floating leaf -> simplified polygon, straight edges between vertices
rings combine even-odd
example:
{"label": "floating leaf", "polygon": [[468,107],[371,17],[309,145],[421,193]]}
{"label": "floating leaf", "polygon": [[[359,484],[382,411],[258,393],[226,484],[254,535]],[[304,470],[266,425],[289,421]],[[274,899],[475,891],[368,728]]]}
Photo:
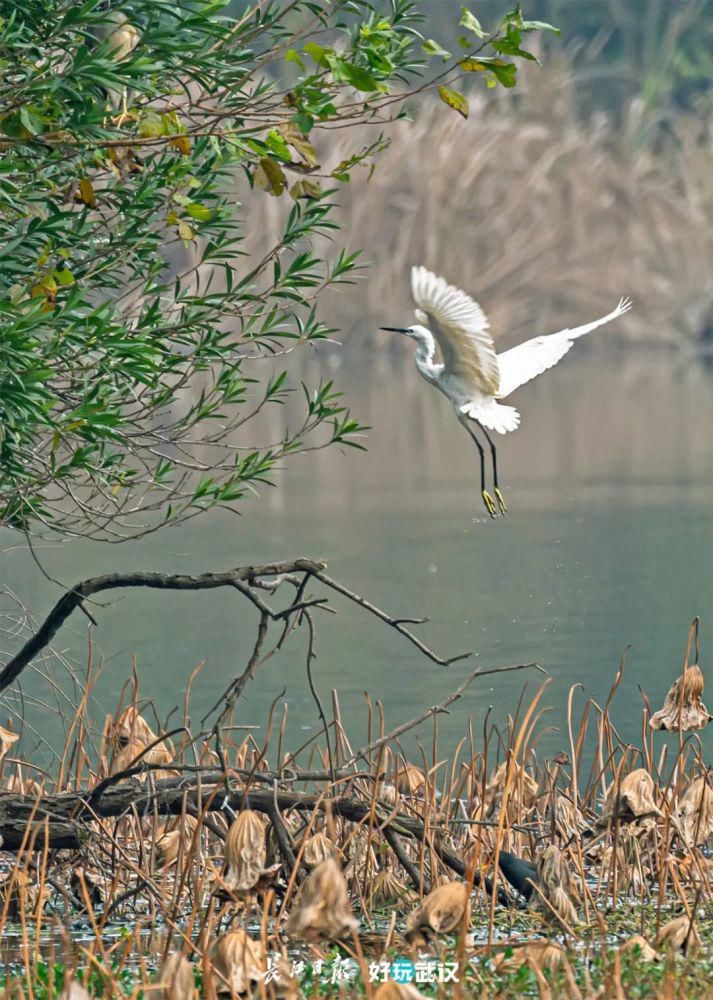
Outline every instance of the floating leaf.
{"label": "floating leaf", "polygon": [[446,61],[451,58],[451,53],[443,48],[434,39],[426,39],[422,45],[422,50],[428,55],[439,55]]}
{"label": "floating leaf", "polygon": [[487,37],[487,33],[482,28],[478,20],[467,8],[463,7],[459,25],[474,33],[478,37],[482,39]]}
{"label": "floating leaf", "polygon": [[275,196],[280,196],[284,191],[287,185],[285,176],[280,166],[273,160],[265,157],[260,160],[254,172],[253,178],[255,186]]}
{"label": "floating leaf", "polygon": [[465,118],[468,118],[469,106],[466,97],[460,93],[448,87],[442,85],[438,87],[438,93],[442,101],[455,110]]}

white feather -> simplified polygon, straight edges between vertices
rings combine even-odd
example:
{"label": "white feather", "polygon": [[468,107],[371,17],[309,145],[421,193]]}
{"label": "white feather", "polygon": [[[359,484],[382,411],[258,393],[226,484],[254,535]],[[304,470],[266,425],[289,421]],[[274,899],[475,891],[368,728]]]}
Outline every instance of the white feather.
{"label": "white feather", "polygon": [[498,355],[500,378],[499,398],[505,398],[516,389],[557,364],[573,345],[573,341],[628,312],[632,304],[629,299],[622,298],[616,308],[604,317],[579,327],[565,330],[546,336],[536,337]]}
{"label": "white feather", "polygon": [[475,389],[497,396],[499,385],[498,364],[487,318],[479,305],[468,295],[423,267],[413,267],[411,274],[412,293],[417,307],[417,319],[423,323],[422,314],[426,313],[442,354],[446,371],[462,380]]}

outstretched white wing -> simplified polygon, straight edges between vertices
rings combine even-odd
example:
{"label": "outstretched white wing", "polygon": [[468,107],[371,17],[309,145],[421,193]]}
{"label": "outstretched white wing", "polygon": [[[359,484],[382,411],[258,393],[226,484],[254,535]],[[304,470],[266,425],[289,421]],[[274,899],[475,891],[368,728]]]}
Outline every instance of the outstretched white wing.
{"label": "outstretched white wing", "polygon": [[462,378],[474,389],[493,395],[498,393],[500,379],[497,359],[492,338],[488,331],[489,323],[480,306],[469,296],[423,267],[413,267],[411,272],[412,292],[418,309],[427,315],[442,354],[446,371]]}
{"label": "outstretched white wing", "polygon": [[572,329],[567,329],[551,335],[536,337],[500,354],[497,359],[500,373],[500,385],[499,398],[505,398],[517,388],[557,364],[573,345],[574,340],[615,319],[627,312],[632,306],[630,299],[622,298],[616,308],[605,316],[591,323]]}

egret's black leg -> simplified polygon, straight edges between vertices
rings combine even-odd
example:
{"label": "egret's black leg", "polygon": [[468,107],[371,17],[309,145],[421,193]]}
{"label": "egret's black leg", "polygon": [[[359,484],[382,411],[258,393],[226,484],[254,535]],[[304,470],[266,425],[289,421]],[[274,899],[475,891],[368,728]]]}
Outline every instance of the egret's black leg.
{"label": "egret's black leg", "polygon": [[478,425],[483,432],[490,448],[493,468],[494,486],[494,491],[501,513],[504,514],[508,511],[503,496],[499,488],[497,466],[497,453],[495,445],[487,431],[479,421],[477,421]]}
{"label": "egret's black leg", "polygon": [[481,482],[481,493],[486,510],[492,518],[497,516],[495,505],[492,498],[486,488],[485,457],[485,453],[479,439],[465,418],[461,422],[477,446],[480,458]]}

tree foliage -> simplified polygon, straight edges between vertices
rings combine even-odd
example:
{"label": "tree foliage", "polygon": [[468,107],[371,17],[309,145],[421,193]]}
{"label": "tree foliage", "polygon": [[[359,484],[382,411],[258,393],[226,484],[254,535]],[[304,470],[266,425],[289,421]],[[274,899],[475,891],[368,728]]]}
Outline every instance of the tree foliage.
{"label": "tree foliage", "polygon": [[[255,3],[231,15],[232,6],[216,0],[177,3],[166,0],[29,0],[21,5],[0,1],[0,199],[0,522],[24,530],[43,530],[121,541],[185,519],[217,505],[233,507],[292,454],[333,444],[358,446],[361,429],[330,382],[304,388],[303,419],[278,440],[257,445],[245,425],[294,390],[284,355],[332,335],[316,313],[319,296],[328,286],[352,280],[359,253],[342,249],[330,265],[313,251],[312,238],[338,230],[334,194],[356,166],[370,165],[387,140],[388,127],[413,94],[432,88],[463,115],[468,101],[451,85],[476,69],[489,84],[513,85],[522,34],[541,28],[514,10],[489,34],[464,10],[461,50],[455,57],[419,33],[419,6],[407,0],[300,0]],[[260,260],[249,255],[239,199],[272,197],[284,201],[282,235]],[[354,154],[329,171],[321,165],[334,134],[354,133]],[[359,146],[367,123],[373,137]]]}

